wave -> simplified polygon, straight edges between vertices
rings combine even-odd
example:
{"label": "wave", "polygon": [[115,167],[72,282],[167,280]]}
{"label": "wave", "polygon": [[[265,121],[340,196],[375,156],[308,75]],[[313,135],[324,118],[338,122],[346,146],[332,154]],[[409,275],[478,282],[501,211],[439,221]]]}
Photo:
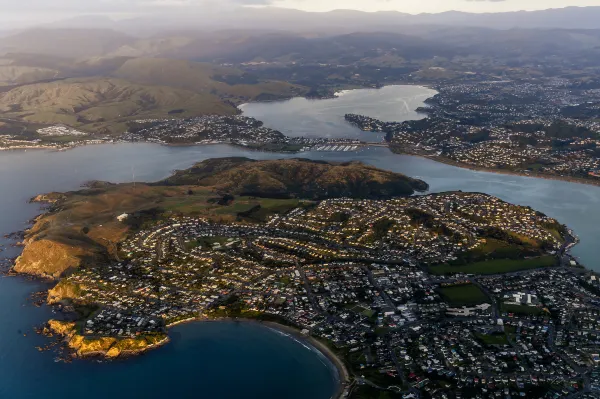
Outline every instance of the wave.
{"label": "wave", "polygon": [[314,353],[317,354],[320,362],[332,370],[336,380],[339,382],[339,372],[336,365],[320,350],[312,345],[308,344],[301,339],[298,338],[292,334],[289,334],[272,327],[266,327],[282,336],[289,338],[293,340],[301,345],[305,348]]}

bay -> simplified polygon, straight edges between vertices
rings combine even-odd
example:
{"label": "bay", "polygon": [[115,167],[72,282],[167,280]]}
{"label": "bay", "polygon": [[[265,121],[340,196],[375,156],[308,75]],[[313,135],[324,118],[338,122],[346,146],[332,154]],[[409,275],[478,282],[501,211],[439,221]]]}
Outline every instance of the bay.
{"label": "bay", "polygon": [[353,138],[369,142],[383,141],[385,134],[365,132],[347,123],[344,119],[345,114],[352,113],[357,113],[388,122],[424,119],[426,115],[415,111],[418,107],[425,106],[424,101],[438,93],[436,91],[422,86],[394,85],[376,89],[349,90],[339,93],[337,98],[318,100],[310,100],[303,98],[295,98],[287,101],[245,104],[240,107],[245,115],[264,122],[266,126],[280,131],[288,136],[299,137]]}

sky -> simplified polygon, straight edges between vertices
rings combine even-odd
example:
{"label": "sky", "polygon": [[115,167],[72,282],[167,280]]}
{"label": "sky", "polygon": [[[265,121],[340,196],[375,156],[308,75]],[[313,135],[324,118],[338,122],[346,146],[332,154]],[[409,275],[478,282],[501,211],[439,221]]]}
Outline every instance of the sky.
{"label": "sky", "polygon": [[309,11],[328,11],[336,9],[352,9],[364,11],[372,11],[395,10],[414,14],[426,12],[433,13],[454,10],[473,12],[495,12],[525,10],[534,10],[572,6],[600,6],[600,0],[91,0],[0,0],[0,30],[9,25],[24,23],[35,23],[80,15],[105,15],[118,18],[125,18],[145,14],[188,12],[200,13],[204,10],[213,10],[233,8],[243,6],[261,7],[270,6],[291,8]]}
{"label": "sky", "polygon": [[366,11],[395,10],[414,14],[423,12],[432,13],[454,10],[473,12],[497,12],[527,10],[536,10],[552,8],[560,8],[570,6],[600,6],[600,0],[278,0],[274,5],[285,7],[303,9],[313,11],[325,11],[344,8]]}

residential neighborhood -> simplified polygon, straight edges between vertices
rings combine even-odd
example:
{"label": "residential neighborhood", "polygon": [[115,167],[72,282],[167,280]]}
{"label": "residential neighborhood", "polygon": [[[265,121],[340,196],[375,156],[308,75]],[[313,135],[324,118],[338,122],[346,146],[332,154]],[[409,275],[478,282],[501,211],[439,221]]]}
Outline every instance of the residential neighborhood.
{"label": "residential neighborhood", "polygon": [[[566,252],[576,238],[555,220],[529,208],[513,205],[487,195],[456,192],[379,201],[375,200],[333,199],[271,217],[264,223],[217,223],[198,217],[174,217],[140,230],[119,245],[119,261],[108,265],[84,267],[63,279],[59,285],[76,287],[77,301],[101,306],[83,323],[84,336],[135,337],[141,334],[164,333],[168,327],[181,322],[225,317],[274,321],[293,326],[328,344],[344,358],[357,382],[408,397],[497,397],[537,395],[550,398],[593,392],[599,385],[593,383],[592,367],[600,361],[597,317],[600,313],[600,279],[577,265]],[[475,254],[485,254],[493,248],[509,258],[474,262]],[[527,253],[527,260],[510,259],[512,251]],[[115,215],[124,224],[128,215]]]}

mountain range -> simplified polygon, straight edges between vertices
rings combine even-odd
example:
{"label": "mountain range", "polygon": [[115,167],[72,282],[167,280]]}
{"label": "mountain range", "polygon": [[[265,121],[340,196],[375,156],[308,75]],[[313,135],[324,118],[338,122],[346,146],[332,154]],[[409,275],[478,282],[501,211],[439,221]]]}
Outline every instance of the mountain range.
{"label": "mountain range", "polygon": [[525,11],[494,13],[470,13],[454,11],[439,13],[425,13],[415,15],[393,11],[375,12],[364,12],[352,10],[338,10],[327,12],[308,12],[297,10],[271,7],[257,8],[239,8],[234,11],[193,13],[182,15],[174,14],[142,17],[118,20],[97,16],[82,16],[54,23],[49,27],[88,28],[105,28],[138,34],[154,34],[160,31],[185,29],[204,30],[242,29],[284,30],[288,31],[341,33],[377,29],[389,31],[415,25],[432,25],[482,27],[497,29],[532,28],[600,29],[600,6],[594,7],[570,7],[537,11]]}
{"label": "mountain range", "polygon": [[227,64],[274,62],[285,64],[302,63],[345,65],[359,63],[378,65],[391,61],[415,60],[478,56],[541,62],[544,58],[556,56],[595,64],[600,56],[600,29],[526,29],[518,28],[502,30],[474,27],[428,26],[403,27],[404,33],[382,31],[358,32],[339,34],[308,35],[290,31],[232,30],[210,32],[190,31],[167,32],[143,38],[108,29],[87,29],[75,28],[45,29],[39,28],[25,31],[0,39],[0,54],[5,53],[13,65],[53,69],[68,70],[70,77],[78,74],[77,69],[85,68],[88,76],[91,68],[97,68],[97,73],[102,74],[124,59],[138,57],[165,58]]}

